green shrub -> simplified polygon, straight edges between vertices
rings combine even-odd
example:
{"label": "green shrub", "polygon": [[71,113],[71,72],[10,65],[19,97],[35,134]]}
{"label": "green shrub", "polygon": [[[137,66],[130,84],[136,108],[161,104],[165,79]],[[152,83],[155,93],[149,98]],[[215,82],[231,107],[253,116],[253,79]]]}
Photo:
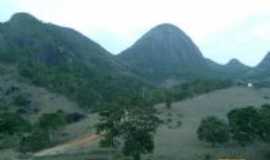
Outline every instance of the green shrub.
{"label": "green shrub", "polygon": [[30,104],[31,102],[28,97],[28,96],[24,94],[20,94],[18,95],[14,98],[14,102],[13,103],[18,106],[25,106]]}
{"label": "green shrub", "polygon": [[22,152],[33,152],[38,151],[47,147],[50,146],[50,137],[48,131],[41,129],[35,128],[29,135],[22,137],[22,138],[20,142],[19,149]]}
{"label": "green shrub", "polygon": [[229,128],[227,124],[224,121],[213,116],[210,116],[203,119],[202,120],[199,127],[197,131],[197,133],[199,140],[207,142],[212,144],[213,146],[217,144],[223,144],[229,141]]}
{"label": "green shrub", "polygon": [[0,149],[3,149],[14,148],[18,146],[20,140],[20,136],[16,135],[1,135],[0,138]]}
{"label": "green shrub", "polygon": [[38,127],[39,127],[45,130],[50,131],[56,130],[63,127],[67,124],[67,122],[65,114],[61,112],[56,112],[58,113],[48,113],[44,114],[39,118],[38,123]]}
{"label": "green shrub", "polygon": [[15,113],[1,113],[0,116],[0,133],[9,135],[20,134],[25,133],[30,131],[32,126],[31,126],[30,122],[29,122],[23,118],[19,115]]}
{"label": "green shrub", "polygon": [[232,138],[238,142],[239,144],[243,146],[247,144],[251,143],[258,138],[258,136],[260,133],[261,117],[258,111],[255,107],[251,106],[248,107],[236,109],[233,110],[228,113],[228,118],[232,136]]}

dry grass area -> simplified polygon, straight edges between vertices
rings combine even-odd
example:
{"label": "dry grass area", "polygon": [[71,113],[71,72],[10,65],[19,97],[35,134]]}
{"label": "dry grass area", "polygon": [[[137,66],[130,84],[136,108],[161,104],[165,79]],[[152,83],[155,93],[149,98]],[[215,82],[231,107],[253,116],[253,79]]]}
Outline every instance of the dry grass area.
{"label": "dry grass area", "polygon": [[225,146],[221,146],[216,148],[213,148],[206,144],[201,142],[197,138],[196,131],[202,118],[211,115],[215,115],[219,117],[226,118],[226,115],[231,109],[239,107],[244,107],[248,105],[260,105],[266,103],[270,103],[270,100],[263,98],[267,95],[270,95],[270,89],[257,90],[252,88],[231,88],[229,89],[216,91],[211,93],[200,96],[181,102],[173,104],[172,108],[169,112],[161,103],[158,107],[164,116],[179,115],[182,116],[174,116],[173,121],[180,119],[182,122],[182,126],[177,128],[172,128],[170,129],[166,126],[162,126],[159,130],[156,137],[156,149],[154,155],[155,159],[178,160],[201,160],[207,153],[216,159],[227,156],[232,157],[236,156],[251,159],[262,159],[262,153],[265,148],[263,144],[255,144],[245,148],[239,147],[234,144],[229,144]]}
{"label": "dry grass area", "polygon": [[36,153],[33,155],[34,157],[51,156],[62,154],[64,154],[68,152],[70,153],[72,150],[76,150],[81,149],[88,148],[92,146],[92,144],[96,144],[95,143],[99,138],[99,136],[95,134],[91,134],[84,136],[78,139],[76,139],[74,140],[61,145],[56,146],[52,148],[46,149]]}

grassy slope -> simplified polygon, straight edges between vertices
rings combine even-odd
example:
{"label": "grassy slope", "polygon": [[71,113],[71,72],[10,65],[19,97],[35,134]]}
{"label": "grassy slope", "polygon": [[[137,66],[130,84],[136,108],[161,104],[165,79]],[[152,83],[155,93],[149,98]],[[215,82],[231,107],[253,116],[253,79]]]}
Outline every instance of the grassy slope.
{"label": "grassy slope", "polygon": [[[246,88],[231,88],[229,89],[216,91],[214,92],[173,104],[171,111],[165,110],[163,103],[157,106],[161,112],[161,117],[165,120],[172,119],[172,122],[167,125],[162,126],[159,130],[156,137],[156,150],[152,156],[157,160],[201,160],[206,153],[209,153],[214,156],[219,157],[226,155],[238,155],[240,154],[253,159],[261,159],[261,151],[265,148],[261,145],[255,145],[246,149],[237,147],[233,144],[229,144],[224,148],[221,147],[213,149],[208,145],[199,141],[196,135],[196,130],[202,117],[209,115],[216,115],[220,117],[225,117],[228,111],[229,111],[233,108],[249,105],[259,105],[265,103],[270,103],[270,101],[263,98],[266,95],[270,95],[270,89],[257,90]],[[36,159],[53,160],[59,160],[76,158],[77,159],[87,159],[104,155],[107,152],[102,152],[102,150],[98,148],[96,142],[94,144],[85,149],[80,148],[71,150],[66,154],[73,153],[73,156],[67,155],[62,155],[51,157],[41,157]],[[67,126],[66,132],[74,133],[78,136],[83,133],[90,133],[94,131],[88,126],[92,126],[96,119],[96,116],[91,116],[86,120],[68,127]],[[180,119],[182,122],[182,127],[175,127],[175,125]],[[258,151],[256,156],[254,151]],[[101,152],[100,153],[96,155],[97,152]]]}
{"label": "grassy slope", "polygon": [[[181,102],[173,104],[172,113],[177,114],[182,114],[183,116],[181,119],[183,124],[180,128],[174,129],[169,129],[166,127],[161,127],[156,138],[157,146],[155,153],[155,157],[170,159],[174,160],[179,159],[187,160],[194,159],[200,159],[203,154],[209,153],[218,157],[225,155],[237,155],[239,154],[254,158],[260,155],[255,155],[254,151],[261,148],[257,146],[252,146],[255,148],[247,148],[247,152],[242,148],[235,147],[231,144],[224,149],[224,148],[213,149],[209,146],[201,142],[197,139],[196,132],[201,119],[202,118],[208,115],[215,115],[219,117],[225,117],[228,112],[232,109],[238,107],[244,107],[247,105],[259,105],[265,103],[270,103],[270,100],[266,100],[262,97],[265,95],[270,95],[270,89],[258,90],[246,88],[229,88],[231,89],[217,91],[188,100]],[[160,109],[166,112],[161,104]]]}
{"label": "grassy slope", "polygon": [[10,86],[15,86],[19,88],[21,92],[26,94],[29,95],[31,102],[31,106],[32,106],[39,109],[41,111],[37,114],[34,114],[29,117],[33,120],[37,118],[37,117],[44,113],[50,113],[55,112],[59,110],[62,110],[69,113],[76,112],[81,112],[81,110],[76,103],[71,101],[64,96],[54,93],[52,93],[45,89],[40,87],[36,87],[28,83],[25,79],[18,75],[17,70],[14,66],[4,65],[0,64],[0,74],[1,72],[0,81],[0,88],[2,88],[2,90],[7,90],[5,89],[12,87]]}

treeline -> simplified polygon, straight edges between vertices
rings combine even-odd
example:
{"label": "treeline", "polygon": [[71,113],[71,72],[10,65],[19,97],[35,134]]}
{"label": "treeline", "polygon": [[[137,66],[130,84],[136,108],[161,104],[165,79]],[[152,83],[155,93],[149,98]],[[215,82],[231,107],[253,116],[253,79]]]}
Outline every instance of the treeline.
{"label": "treeline", "polygon": [[28,62],[19,65],[19,72],[21,75],[30,79],[33,84],[45,87],[55,92],[61,93],[78,102],[79,105],[87,109],[94,111],[103,106],[113,103],[119,103],[118,100],[123,98],[130,99],[130,98],[138,95],[142,96],[153,104],[156,104],[161,102],[176,101],[180,101],[187,98],[190,98],[197,95],[211,92],[211,91],[230,87],[233,82],[226,80],[196,80],[189,82],[187,82],[169,89],[158,89],[133,77],[117,74],[104,73],[102,74],[98,73],[97,70],[92,70],[79,64],[70,66],[65,65],[61,66],[51,66],[39,63]]}
{"label": "treeline", "polygon": [[210,116],[202,119],[201,123],[197,131],[198,137],[201,141],[208,142],[214,146],[217,144],[224,144],[230,141],[236,141],[240,146],[245,146],[252,143],[256,141],[270,142],[270,104],[265,104],[258,108],[253,107],[255,106],[250,106],[243,108],[239,108],[231,110],[227,115],[227,121],[218,118],[214,116]]}
{"label": "treeline", "polygon": [[56,135],[61,129],[67,125],[78,121],[85,117],[83,115],[78,113],[74,113],[68,114],[61,111],[58,111],[54,113],[47,113],[40,116],[36,122],[32,122],[24,117],[22,114],[11,112],[2,112],[0,115],[1,119],[0,120],[0,147],[5,149],[10,148],[14,148],[23,153],[31,152],[35,152],[57,144],[58,142]]}
{"label": "treeline", "polygon": [[172,92],[174,96],[174,99],[179,100],[180,100],[198,95],[208,93],[212,91],[226,88],[230,87],[233,85],[232,81],[228,80],[195,80],[193,81],[184,83],[178,86],[174,87],[174,90],[173,88]]}
{"label": "treeline", "polygon": [[141,93],[141,88],[151,88],[152,86],[140,80],[133,76],[127,75],[127,73],[123,73],[120,71],[115,71],[102,69],[98,69],[94,66],[87,66],[75,60],[70,62],[63,57],[62,62],[55,64],[47,64],[36,59],[32,51],[27,52],[27,50],[18,51],[14,50],[11,54],[6,54],[6,52],[0,53],[0,60],[5,63],[16,64],[19,74],[24,77],[28,79],[30,83],[35,84],[33,85],[44,87],[50,90],[64,95],[75,101],[83,108],[89,110],[94,111],[100,107],[110,103],[117,103],[117,99],[120,97],[128,98],[134,95]]}
{"label": "treeline", "polygon": [[163,103],[165,102],[169,107],[172,102],[179,101],[199,95],[211,92],[211,91],[228,88],[232,86],[233,82],[229,80],[218,80],[210,79],[208,80],[195,80],[188,82],[183,83],[178,85],[171,88],[166,89],[162,88],[153,90],[149,93],[148,97],[155,103]]}

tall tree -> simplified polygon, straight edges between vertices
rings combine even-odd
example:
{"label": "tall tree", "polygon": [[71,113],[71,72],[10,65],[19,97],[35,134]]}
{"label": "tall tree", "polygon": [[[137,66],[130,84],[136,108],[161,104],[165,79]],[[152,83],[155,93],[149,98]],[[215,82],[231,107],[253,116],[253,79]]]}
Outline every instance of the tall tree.
{"label": "tall tree", "polygon": [[101,118],[97,126],[98,133],[103,133],[104,137],[102,141],[101,141],[103,145],[108,146],[116,147],[120,142],[123,142],[122,152],[127,156],[131,156],[135,160],[141,160],[141,154],[144,154],[152,152],[154,148],[154,139],[153,137],[156,130],[161,122],[157,115],[157,113],[154,107],[148,104],[144,103],[143,99],[137,97],[132,99],[132,101],[126,102],[121,106],[117,106],[109,107],[104,111],[99,113]]}

